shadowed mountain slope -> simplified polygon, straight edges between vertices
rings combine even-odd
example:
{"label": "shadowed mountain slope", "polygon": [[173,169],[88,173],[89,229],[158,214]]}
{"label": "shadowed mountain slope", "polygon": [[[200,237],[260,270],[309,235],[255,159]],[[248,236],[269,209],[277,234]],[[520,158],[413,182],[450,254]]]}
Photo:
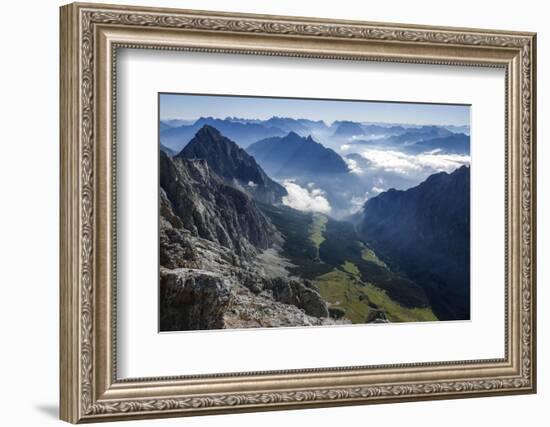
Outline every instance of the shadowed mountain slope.
{"label": "shadowed mountain slope", "polygon": [[405,191],[389,190],[369,200],[365,203],[361,220],[358,228],[362,238],[376,250],[378,254],[391,260],[414,281],[423,287],[437,316],[442,320],[469,319],[470,315],[470,168],[463,166],[450,174],[443,172],[432,175],[418,186]]}
{"label": "shadowed mountain slope", "polygon": [[248,147],[247,150],[271,176],[280,177],[288,177],[311,174],[344,173],[348,172],[348,167],[345,161],[334,151],[313,140],[311,136],[303,137],[294,132],[290,132],[284,137],[274,137],[261,140]]}

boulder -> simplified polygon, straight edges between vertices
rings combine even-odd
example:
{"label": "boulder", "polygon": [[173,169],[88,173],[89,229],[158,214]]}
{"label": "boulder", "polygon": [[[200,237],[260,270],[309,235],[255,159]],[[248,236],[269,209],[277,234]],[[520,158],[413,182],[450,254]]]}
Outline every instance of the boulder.
{"label": "boulder", "polygon": [[274,300],[287,304],[294,305],[303,310],[308,315],[321,318],[329,317],[328,306],[319,293],[313,286],[300,280],[284,278],[279,277],[268,281],[267,288],[272,292]]}
{"label": "boulder", "polygon": [[225,313],[232,300],[232,295],[230,286],[223,277],[202,270],[182,269],[169,270],[161,268],[160,279],[160,331],[200,330],[207,329],[219,329],[224,327],[223,318]]}

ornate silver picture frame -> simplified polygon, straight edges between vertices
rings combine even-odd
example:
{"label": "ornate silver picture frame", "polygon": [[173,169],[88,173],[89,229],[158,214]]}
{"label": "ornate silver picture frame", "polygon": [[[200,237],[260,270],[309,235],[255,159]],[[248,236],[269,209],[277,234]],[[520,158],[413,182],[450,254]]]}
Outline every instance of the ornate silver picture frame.
{"label": "ornate silver picture frame", "polygon": [[[60,417],[72,423],[300,408],[531,393],[536,392],[536,145],[536,35],[531,33],[347,21],[76,3],[61,7],[60,120],[61,149],[60,262]],[[505,101],[505,173],[502,179],[505,188],[504,271],[504,352],[503,358],[314,368],[121,379],[117,374],[117,249],[117,152],[116,148],[117,124],[117,52],[121,49],[141,49],[285,57],[454,66],[490,67],[505,70],[505,83],[501,94]]]}

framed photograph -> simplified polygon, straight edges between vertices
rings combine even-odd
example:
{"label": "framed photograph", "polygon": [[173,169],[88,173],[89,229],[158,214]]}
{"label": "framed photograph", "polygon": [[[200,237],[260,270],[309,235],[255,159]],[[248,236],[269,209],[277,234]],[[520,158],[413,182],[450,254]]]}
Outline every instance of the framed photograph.
{"label": "framed photograph", "polygon": [[61,277],[60,350],[61,418],[72,423],[221,413],[529,393],[536,392],[536,311],[535,34],[528,33],[88,4],[73,4],[61,7]]}

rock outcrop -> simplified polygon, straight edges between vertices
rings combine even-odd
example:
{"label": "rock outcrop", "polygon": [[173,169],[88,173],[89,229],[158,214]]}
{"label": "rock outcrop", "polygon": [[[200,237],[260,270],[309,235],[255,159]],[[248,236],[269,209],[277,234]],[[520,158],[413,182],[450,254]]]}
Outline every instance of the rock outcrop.
{"label": "rock outcrop", "polygon": [[178,269],[174,270],[163,270],[160,275],[160,302],[162,309],[160,315],[160,323],[162,331],[175,330],[221,329],[224,325],[224,315],[232,299],[231,290],[226,280],[221,276],[209,273],[203,270]]}
{"label": "rock outcrop", "polygon": [[325,318],[329,317],[329,313],[327,305],[322,299],[318,291],[309,280],[304,280],[301,281],[297,280],[282,278],[279,277],[268,281],[266,288],[272,292],[274,299],[280,302],[293,305],[304,310],[305,313],[311,316]]}
{"label": "rock outcrop", "polygon": [[173,331],[236,328],[305,326],[346,323],[345,319],[336,321],[329,316],[328,308],[316,289],[305,286],[297,280],[282,278],[261,280],[262,288],[247,287],[238,277],[238,269],[230,268],[224,273],[215,273],[202,269],[189,269],[185,268],[171,269],[160,268],[160,303],[161,307],[160,322],[160,331]]}

